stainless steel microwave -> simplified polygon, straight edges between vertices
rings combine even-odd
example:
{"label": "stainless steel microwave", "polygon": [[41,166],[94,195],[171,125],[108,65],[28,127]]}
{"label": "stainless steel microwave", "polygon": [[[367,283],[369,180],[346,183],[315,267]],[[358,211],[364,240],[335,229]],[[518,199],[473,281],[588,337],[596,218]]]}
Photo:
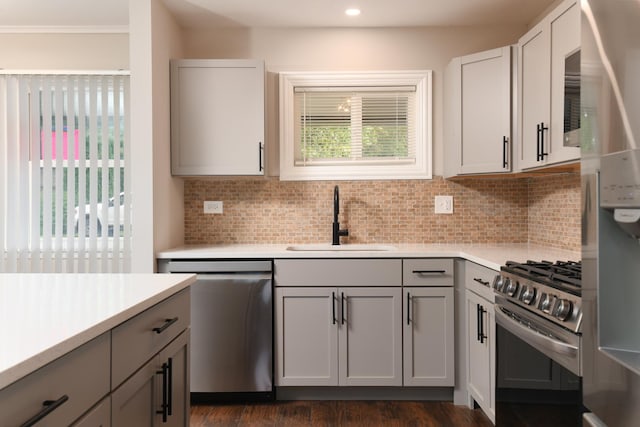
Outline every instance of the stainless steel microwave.
{"label": "stainless steel microwave", "polygon": [[565,58],[564,91],[564,146],[579,147],[580,112],[580,49]]}

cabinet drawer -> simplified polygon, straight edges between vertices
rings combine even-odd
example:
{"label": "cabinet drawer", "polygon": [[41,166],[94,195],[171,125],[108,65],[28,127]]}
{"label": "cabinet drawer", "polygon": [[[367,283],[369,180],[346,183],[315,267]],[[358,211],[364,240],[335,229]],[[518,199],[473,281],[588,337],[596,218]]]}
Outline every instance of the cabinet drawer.
{"label": "cabinet drawer", "polygon": [[190,322],[190,296],[189,289],[185,289],[177,294],[161,302],[120,325],[112,330],[112,388],[116,388],[120,384],[136,370],[189,326]]}
{"label": "cabinet drawer", "polygon": [[278,259],[274,263],[275,286],[385,286],[401,286],[401,259],[327,259],[287,260]]}
{"label": "cabinet drawer", "polygon": [[494,270],[469,261],[467,261],[465,265],[465,283],[466,289],[470,290],[483,297],[491,302],[494,302],[494,292],[492,287],[494,279],[498,272]]}
{"label": "cabinet drawer", "polygon": [[453,286],[454,282],[454,278],[453,259],[403,259],[403,286]]}
{"label": "cabinet drawer", "polygon": [[62,402],[59,406],[43,418],[39,426],[56,426],[69,425],[110,392],[109,368],[110,350],[110,334],[107,332],[65,355],[0,391],[0,416],[2,426],[14,426],[21,425],[42,411],[44,401]]}

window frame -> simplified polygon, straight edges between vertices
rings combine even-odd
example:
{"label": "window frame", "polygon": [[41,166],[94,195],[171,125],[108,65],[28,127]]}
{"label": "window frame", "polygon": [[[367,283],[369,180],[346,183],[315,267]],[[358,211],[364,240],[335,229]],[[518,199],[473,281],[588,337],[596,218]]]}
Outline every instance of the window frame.
{"label": "window frame", "polygon": [[[281,72],[279,78],[280,102],[280,180],[302,181],[307,180],[379,180],[402,179],[432,179],[432,114],[433,93],[432,88],[432,70],[427,70],[413,71],[332,72]],[[295,164],[295,130],[296,122],[294,102],[295,87],[346,87],[355,88],[388,87],[391,86],[416,86],[415,122],[416,130],[416,161],[404,164],[357,164],[357,161],[347,162],[343,165],[327,165],[317,164],[304,166]]]}

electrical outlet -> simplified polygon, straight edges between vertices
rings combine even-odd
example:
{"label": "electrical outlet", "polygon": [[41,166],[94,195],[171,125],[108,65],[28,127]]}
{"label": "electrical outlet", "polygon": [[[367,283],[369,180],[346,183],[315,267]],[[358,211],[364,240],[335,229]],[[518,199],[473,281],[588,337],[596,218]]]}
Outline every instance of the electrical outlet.
{"label": "electrical outlet", "polygon": [[453,214],[453,196],[435,196],[435,214]]}
{"label": "electrical outlet", "polygon": [[223,202],[221,201],[204,201],[204,213],[207,214],[222,214],[223,212]]}

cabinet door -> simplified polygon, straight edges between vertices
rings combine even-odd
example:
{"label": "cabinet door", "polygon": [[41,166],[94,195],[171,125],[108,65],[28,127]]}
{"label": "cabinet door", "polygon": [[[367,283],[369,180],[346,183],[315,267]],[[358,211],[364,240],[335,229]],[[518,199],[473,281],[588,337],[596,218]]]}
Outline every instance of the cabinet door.
{"label": "cabinet door", "polygon": [[383,288],[339,288],[339,297],[341,309],[339,333],[339,384],[349,386],[402,386],[402,335],[401,321],[402,315],[401,288]]}
{"label": "cabinet door", "polygon": [[468,389],[471,396],[478,404],[492,421],[495,420],[495,322],[493,305],[467,289],[466,294],[466,301],[468,341],[468,352],[467,356],[468,364]]}
{"label": "cabinet door", "polygon": [[511,51],[509,46],[462,57],[460,81],[461,86],[460,149],[460,174],[507,172],[511,170]]}
{"label": "cabinet door", "polygon": [[519,46],[520,94],[518,103],[520,112],[520,134],[519,167],[523,169],[543,165],[540,161],[540,145],[541,139],[549,140],[549,130],[537,131],[542,123],[544,127],[549,128],[550,116],[550,42],[547,22],[543,21],[520,39]]}
{"label": "cabinet door", "polygon": [[112,394],[112,426],[135,427],[153,426],[156,415],[156,410],[160,410],[159,401],[159,393],[158,384],[162,382],[158,368],[159,357],[156,355],[118,388]]}
{"label": "cabinet door", "polygon": [[276,325],[275,370],[276,386],[304,385],[309,386],[323,386],[338,385],[338,335],[339,311],[336,288],[276,288],[275,297]]}
{"label": "cabinet door", "polygon": [[263,175],[264,111],[264,65],[262,61],[240,60],[178,60],[171,63],[171,133],[172,174],[177,175]]}
{"label": "cabinet door", "polygon": [[170,388],[169,392],[164,398],[166,403],[169,405],[167,409],[167,422],[157,422],[158,425],[170,427],[181,427],[189,425],[190,415],[189,369],[189,354],[190,350],[189,341],[189,328],[164,349],[159,353],[159,361],[161,365],[166,363],[168,366],[167,375],[171,376],[166,387]]}
{"label": "cabinet door", "polygon": [[404,386],[454,386],[454,373],[454,291],[452,286],[447,288],[404,288],[404,294],[405,308],[403,321],[404,353]]}
{"label": "cabinet door", "polygon": [[549,154],[547,163],[555,163],[580,159],[580,147],[564,147],[564,104],[565,58],[580,48],[580,6],[577,2],[573,1],[563,5],[552,17],[550,24],[551,38],[551,116],[550,139],[546,139],[545,143],[550,142],[550,145],[546,145],[545,149]]}

